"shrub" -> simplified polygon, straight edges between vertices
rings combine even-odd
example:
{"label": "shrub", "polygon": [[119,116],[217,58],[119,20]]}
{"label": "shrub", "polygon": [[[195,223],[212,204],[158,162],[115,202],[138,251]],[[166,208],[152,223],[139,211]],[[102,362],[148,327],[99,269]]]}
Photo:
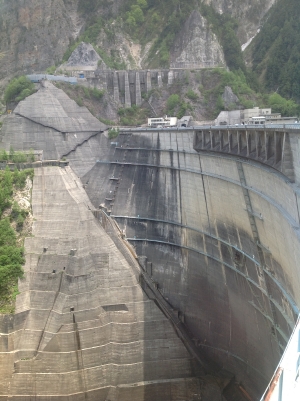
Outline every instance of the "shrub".
{"label": "shrub", "polygon": [[21,77],[13,79],[7,86],[4,93],[4,100],[6,103],[14,101],[19,101],[30,95],[35,92],[34,84],[25,76],[21,76]]}
{"label": "shrub", "polygon": [[83,105],[83,101],[81,97],[79,97],[81,96],[77,97],[76,102],[78,106],[82,107]]}
{"label": "shrub", "polygon": [[0,161],[8,161],[9,157],[8,153],[4,150],[1,150],[0,153]]}
{"label": "shrub", "polygon": [[91,89],[91,93],[94,98],[100,100],[103,96],[105,91],[104,90],[100,90],[96,88],[92,88],[94,89]]}
{"label": "shrub", "polygon": [[116,138],[119,134],[119,130],[114,128],[110,128],[112,129],[109,129],[108,134],[109,139],[111,139]]}
{"label": "shrub", "polygon": [[27,155],[22,152],[14,152],[14,154],[11,158],[12,162],[17,163],[23,163],[27,161]]}
{"label": "shrub", "polygon": [[46,73],[52,75],[55,73],[56,69],[56,67],[54,66],[50,66],[52,67],[48,67],[46,70]]}
{"label": "shrub", "polygon": [[186,94],[186,98],[187,96],[190,100],[194,101],[198,99],[198,96],[193,90],[189,89]]}
{"label": "shrub", "polygon": [[284,98],[277,93],[274,93],[269,96],[268,103],[271,108],[272,108],[273,112],[277,112],[280,113],[285,116],[298,116],[300,113],[300,106],[292,100],[289,100]]}
{"label": "shrub", "polygon": [[167,101],[167,108],[170,112],[172,110],[177,106],[178,106],[180,102],[180,98],[179,95],[175,94],[174,94],[170,96]]}
{"label": "shrub", "polygon": [[22,209],[16,201],[12,203],[13,185],[18,185],[25,184],[26,177],[33,176],[33,170],[24,170],[20,172],[16,169],[12,173],[7,167],[5,171],[0,171],[0,218],[4,210],[12,204],[10,217],[1,218],[0,221],[0,313],[13,313],[14,304],[13,302],[18,292],[17,286],[18,278],[22,277],[23,273],[22,265],[24,264],[24,249],[18,245],[16,233],[9,222],[15,220],[17,230],[21,230],[28,212]]}

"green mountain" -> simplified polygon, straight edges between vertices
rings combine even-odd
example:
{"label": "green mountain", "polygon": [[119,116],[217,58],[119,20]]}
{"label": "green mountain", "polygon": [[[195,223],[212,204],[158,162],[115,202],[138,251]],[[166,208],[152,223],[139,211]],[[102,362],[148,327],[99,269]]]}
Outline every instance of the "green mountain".
{"label": "green mountain", "polygon": [[268,91],[275,91],[288,98],[293,98],[300,101],[300,22],[299,18],[300,14],[300,2],[297,0],[278,0],[275,5],[271,8],[261,30],[253,42],[250,48],[252,61],[252,70],[257,73],[261,81],[265,86]]}

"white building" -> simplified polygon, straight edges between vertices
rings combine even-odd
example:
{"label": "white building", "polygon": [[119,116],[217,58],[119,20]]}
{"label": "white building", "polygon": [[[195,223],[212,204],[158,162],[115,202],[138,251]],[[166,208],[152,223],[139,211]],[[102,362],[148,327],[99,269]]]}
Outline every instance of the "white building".
{"label": "white building", "polygon": [[219,115],[215,121],[215,125],[230,125],[243,124],[248,125],[271,124],[292,124],[298,121],[297,117],[281,117],[281,113],[272,113],[271,108],[260,109],[259,107],[253,107],[255,108],[242,110],[221,111]]}
{"label": "white building", "polygon": [[177,126],[177,117],[172,117],[164,116],[166,117],[162,117],[148,118],[148,126],[154,128],[156,127],[161,128],[168,127]]}

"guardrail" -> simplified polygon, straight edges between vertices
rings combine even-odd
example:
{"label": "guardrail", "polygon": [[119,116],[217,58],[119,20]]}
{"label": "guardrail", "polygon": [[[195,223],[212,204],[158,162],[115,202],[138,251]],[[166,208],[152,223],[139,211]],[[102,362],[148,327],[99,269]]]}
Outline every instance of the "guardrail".
{"label": "guardrail", "polygon": [[242,130],[247,129],[285,129],[300,130],[300,123],[296,123],[292,124],[246,124],[224,125],[204,125],[184,127],[176,127],[178,126],[161,128],[147,127],[119,127],[120,133],[125,132],[131,131],[142,132],[146,131],[154,132],[158,131],[159,132],[181,131],[189,131],[209,129],[213,130],[236,129]]}

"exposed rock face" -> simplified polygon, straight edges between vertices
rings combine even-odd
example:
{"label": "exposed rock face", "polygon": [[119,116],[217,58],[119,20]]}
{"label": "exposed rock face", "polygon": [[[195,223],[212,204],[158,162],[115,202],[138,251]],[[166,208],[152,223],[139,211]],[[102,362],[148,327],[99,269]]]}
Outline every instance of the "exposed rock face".
{"label": "exposed rock face", "polygon": [[277,0],[242,0],[244,1],[236,0],[204,0],[205,3],[213,6],[217,12],[221,14],[226,13],[230,14],[239,21],[238,33],[238,37],[241,44],[245,43],[252,37],[257,34],[257,29],[261,26],[263,18],[267,12],[275,2]]}
{"label": "exposed rock face", "polygon": [[[79,0],[51,0],[43,2],[37,0],[9,1],[0,0],[0,79],[18,72],[27,73],[41,71],[61,60],[71,41],[77,38],[85,23],[86,16],[78,11]],[[223,60],[222,51],[214,35],[209,29],[205,19],[201,17],[198,11],[194,11],[188,19],[183,29],[176,39],[171,57],[172,65],[190,65],[202,63],[218,63]],[[246,0],[242,2],[238,0],[205,0],[206,4],[212,5],[218,13],[228,13],[239,20],[238,36],[241,44],[245,44],[251,37],[255,36],[262,23],[262,18],[276,0]],[[150,41],[145,47],[144,52],[134,46],[126,36],[121,25],[115,29],[116,37],[112,42],[103,31],[99,37],[99,44],[108,52],[112,50],[120,55],[121,59],[125,62],[128,68],[147,68],[146,56],[151,45]],[[118,0],[97,5],[96,14],[105,18],[111,17],[115,18],[121,15],[123,0]]]}
{"label": "exposed rock face", "polygon": [[213,32],[209,28],[207,22],[198,11],[194,10],[175,39],[174,46],[171,52],[171,67],[178,68],[212,67],[225,64],[222,48]]}
{"label": "exposed rock face", "polygon": [[234,105],[239,102],[239,101],[238,97],[234,94],[231,88],[232,87],[226,86],[224,92],[222,96],[223,102],[224,100],[224,105],[226,109],[230,107],[230,105]]}
{"label": "exposed rock face", "polygon": [[4,56],[0,61],[0,78],[18,71],[26,72],[37,71],[53,65],[57,61],[61,59],[69,44],[71,39],[76,37],[80,29],[82,22],[78,19],[77,12],[77,6],[78,0],[71,1],[67,0],[50,0],[46,2],[42,2],[37,0],[25,0],[21,2],[16,0],[6,2],[0,2],[0,51]]}
{"label": "exposed rock face", "polygon": [[74,50],[69,59],[68,58],[67,66],[88,66],[97,67],[99,61],[101,61],[100,65],[101,63],[102,68],[104,68],[105,64],[101,58],[98,54],[94,49],[92,45],[88,43],[81,42],[78,47]]}

